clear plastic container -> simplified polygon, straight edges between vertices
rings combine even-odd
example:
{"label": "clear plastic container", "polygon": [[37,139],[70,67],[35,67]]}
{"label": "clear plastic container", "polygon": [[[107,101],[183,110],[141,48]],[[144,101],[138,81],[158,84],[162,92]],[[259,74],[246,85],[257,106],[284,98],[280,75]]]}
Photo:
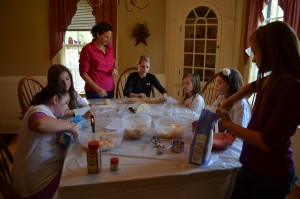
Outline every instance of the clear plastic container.
{"label": "clear plastic container", "polygon": [[160,138],[173,139],[178,139],[183,137],[184,132],[188,125],[188,123],[186,120],[175,117],[170,117],[166,118],[160,118],[155,120],[154,122],[155,128]]}
{"label": "clear plastic container", "polygon": [[120,118],[102,118],[95,116],[95,133],[93,133],[91,124],[90,119],[85,120],[78,123],[77,126],[78,139],[80,144],[86,149],[88,148],[88,143],[91,141],[95,140],[100,142],[100,149],[105,151],[106,150],[110,150],[115,148],[119,146],[121,143],[123,139],[124,129],[124,120]]}
{"label": "clear plastic container", "polygon": [[151,125],[151,116],[150,116],[143,114],[129,114],[123,116],[125,128],[124,131],[124,136],[128,138],[138,139],[145,135],[149,129]]}

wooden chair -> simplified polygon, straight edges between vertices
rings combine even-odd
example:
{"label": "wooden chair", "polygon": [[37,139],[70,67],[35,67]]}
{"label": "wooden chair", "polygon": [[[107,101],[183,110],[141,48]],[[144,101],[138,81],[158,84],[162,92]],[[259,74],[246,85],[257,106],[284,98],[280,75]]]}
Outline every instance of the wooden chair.
{"label": "wooden chair", "polygon": [[22,113],[21,113],[23,116],[26,112],[29,106],[32,99],[37,92],[41,91],[44,87],[42,83],[37,79],[35,77],[29,76],[24,76],[20,81],[18,85],[18,94],[19,102],[21,107]]}
{"label": "wooden chair", "polygon": [[9,150],[6,144],[2,138],[0,136],[0,171],[4,178],[11,183],[11,172],[13,161],[13,156]]}
{"label": "wooden chair", "polygon": [[13,156],[1,136],[0,137],[0,199],[1,197],[5,199],[7,199],[5,198],[21,199],[20,195],[15,191],[12,185],[12,177],[11,172],[13,164]]}
{"label": "wooden chair", "polygon": [[208,105],[212,105],[212,104],[217,98],[217,94],[215,90],[216,76],[217,78],[218,74],[213,75],[208,81],[207,81],[202,90],[202,95],[205,101],[205,104]]}
{"label": "wooden chair", "polygon": [[[137,71],[137,67],[131,67],[129,68],[128,68],[121,73],[118,79],[116,86],[116,95],[115,93],[116,98],[123,98],[125,97],[123,93],[123,89],[124,90],[127,79],[130,74]],[[152,88],[151,94],[152,92],[152,97],[155,97],[154,89],[152,86],[151,90]]]}

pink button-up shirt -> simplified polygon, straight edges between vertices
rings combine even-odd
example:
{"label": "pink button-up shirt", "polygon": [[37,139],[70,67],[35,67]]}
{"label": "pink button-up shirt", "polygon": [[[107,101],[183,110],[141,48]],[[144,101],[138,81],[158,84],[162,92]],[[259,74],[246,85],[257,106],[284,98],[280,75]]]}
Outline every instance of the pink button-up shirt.
{"label": "pink button-up shirt", "polygon": [[[110,43],[106,47],[106,55],[102,52],[94,41],[92,41],[92,42],[84,46],[80,54],[79,64],[79,68],[80,74],[87,74],[95,83],[106,91],[110,91],[114,90],[114,78],[111,73],[114,68],[115,63],[114,56],[114,52],[112,47]],[[85,89],[89,91],[94,91],[94,89],[87,84],[85,84]]]}

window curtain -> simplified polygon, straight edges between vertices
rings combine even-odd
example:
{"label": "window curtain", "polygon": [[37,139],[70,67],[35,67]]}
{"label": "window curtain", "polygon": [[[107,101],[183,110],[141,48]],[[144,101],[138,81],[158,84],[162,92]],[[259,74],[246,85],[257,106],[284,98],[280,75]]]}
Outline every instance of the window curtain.
{"label": "window curtain", "polygon": [[[68,27],[71,23],[72,18],[75,14],[77,10],[77,4],[80,0],[49,0],[49,17],[50,51],[50,59],[52,59],[62,48],[64,36],[66,31]],[[104,0],[100,7],[93,7],[93,14],[95,17],[95,22],[97,23],[101,21],[104,21],[111,24],[113,28],[113,36],[112,41],[114,49],[116,49],[117,17],[117,1],[108,0]]]}
{"label": "window curtain", "polygon": [[280,5],[284,12],[284,21],[290,25],[295,31],[299,39],[300,39],[300,1],[298,0],[279,0],[278,3]]}
{"label": "window curtain", "polygon": [[102,21],[103,21],[110,24],[113,28],[112,37],[112,42],[111,40],[116,56],[116,46],[117,28],[117,1],[109,0],[103,0],[103,2],[99,8],[99,6],[95,7],[93,7],[93,13],[92,13],[95,17],[95,22],[96,24]]}
{"label": "window curtain", "polygon": [[[268,0],[248,0],[247,3],[245,30],[244,41],[244,49],[248,48],[249,46],[249,41],[248,43],[249,38],[254,31],[256,30],[259,25],[264,19],[262,11],[264,7],[268,2]],[[244,65],[246,64],[249,58],[249,57],[245,51],[244,53]]]}
{"label": "window curtain", "polygon": [[77,2],[80,0],[50,0],[49,3],[49,25],[50,53],[50,59],[51,59],[60,51],[62,47],[63,41],[67,28],[71,23],[72,18],[75,14],[77,10]]}

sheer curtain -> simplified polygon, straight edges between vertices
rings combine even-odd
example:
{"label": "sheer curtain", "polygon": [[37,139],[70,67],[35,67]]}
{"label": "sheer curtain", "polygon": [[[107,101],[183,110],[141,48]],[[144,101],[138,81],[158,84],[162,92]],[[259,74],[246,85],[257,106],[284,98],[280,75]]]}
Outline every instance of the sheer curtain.
{"label": "sheer curtain", "polygon": [[[66,31],[68,27],[71,23],[72,18],[75,14],[77,10],[77,4],[80,0],[49,0],[49,30],[50,38],[49,36],[50,44],[50,59],[52,59],[62,48],[64,38]],[[93,14],[95,17],[96,24],[101,21],[104,21],[111,24],[113,28],[113,36],[112,41],[115,51],[116,47],[117,20],[117,1],[108,0],[104,0],[100,7],[93,7]]]}

